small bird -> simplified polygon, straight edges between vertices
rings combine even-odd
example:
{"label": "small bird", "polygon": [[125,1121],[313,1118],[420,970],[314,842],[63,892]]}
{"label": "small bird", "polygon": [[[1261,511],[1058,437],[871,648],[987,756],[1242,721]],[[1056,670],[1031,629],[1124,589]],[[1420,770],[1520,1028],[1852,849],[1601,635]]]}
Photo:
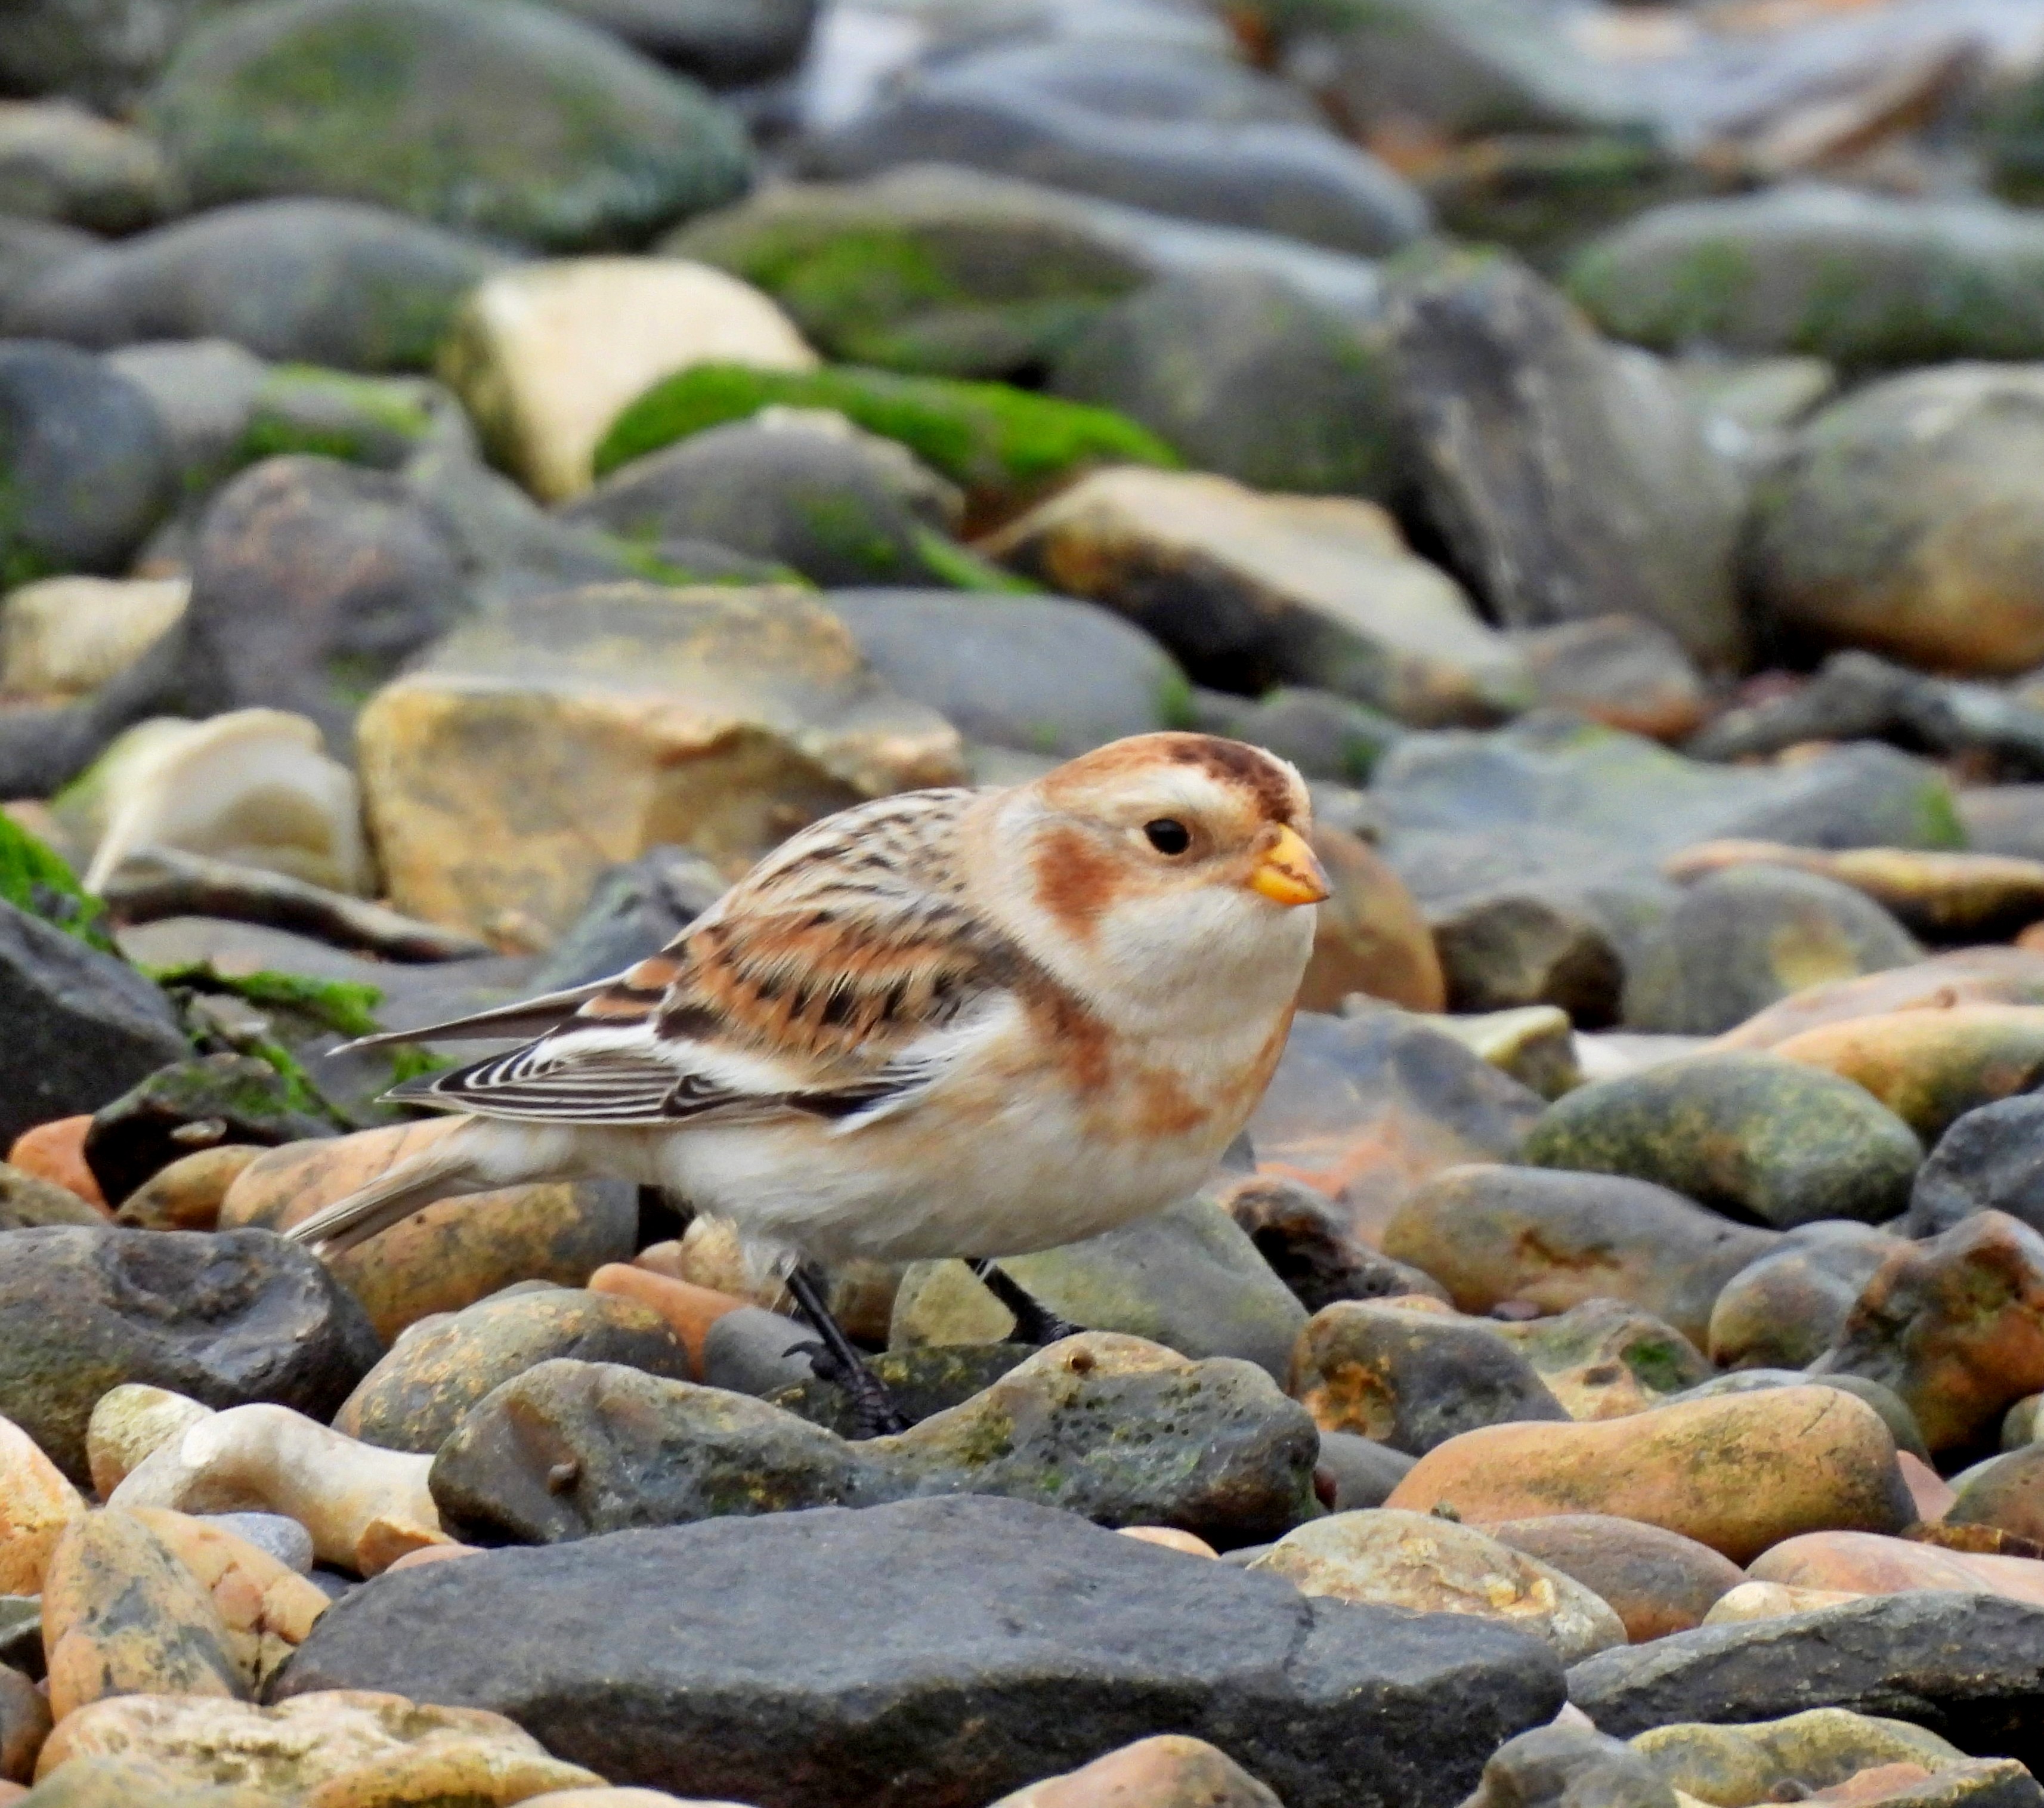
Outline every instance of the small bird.
{"label": "small bird", "polygon": [[1250,1117],[1282,1052],[1313,934],[1327,881],[1306,841],[1311,808],[1299,773],[1267,752],[1213,736],[1164,732],[1119,741],[1009,788],[923,790],[857,805],[810,825],[762,860],[665,948],[614,978],[469,1017],[363,1042],[534,1037],[512,1051],[399,1085],[390,1099],[468,1115],[428,1151],[295,1227],[292,1237],[328,1252],[350,1247],[444,1197],[540,1180],[609,1175],[665,1189],[782,1262],[797,1305],[824,1340],[820,1357],[877,1429],[899,1424],[890,1402],[828,1314],[804,1261],[966,1256],[1016,1314],[1024,1334],[1066,1331],[993,1262],[1095,1235],[1161,1208],[1196,1190]]}

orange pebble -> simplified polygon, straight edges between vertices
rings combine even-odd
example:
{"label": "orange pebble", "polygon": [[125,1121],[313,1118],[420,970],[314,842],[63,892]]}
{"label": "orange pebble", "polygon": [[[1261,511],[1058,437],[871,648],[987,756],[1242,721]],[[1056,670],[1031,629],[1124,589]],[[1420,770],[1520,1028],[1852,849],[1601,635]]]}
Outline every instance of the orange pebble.
{"label": "orange pebble", "polygon": [[1920,1521],[1929,1522],[1940,1521],[1958,1498],[1955,1490],[1923,1460],[1905,1451],[1897,1451],[1897,1461]]}
{"label": "orange pebble", "polygon": [[597,1268],[586,1283],[590,1291],[628,1298],[651,1308],[667,1321],[687,1350],[692,1373],[700,1378],[703,1369],[704,1344],[711,1325],[724,1316],[748,1304],[745,1300],[638,1265],[613,1263]]}
{"label": "orange pebble", "polygon": [[1196,1535],[1174,1527],[1145,1525],[1117,1528],[1120,1535],[1192,1556],[1216,1559],[1219,1556],[1213,1546]]}
{"label": "orange pebble", "polygon": [[79,1114],[36,1125],[17,1137],[8,1154],[7,1163],[20,1170],[64,1187],[109,1216],[111,1212],[96,1179],[84,1159],[83,1144],[93,1120],[90,1114]]}
{"label": "orange pebble", "polygon": [[382,1572],[386,1575],[435,1563],[468,1557],[482,1554],[482,1548],[460,1543],[449,1542],[420,1547],[395,1559]]}

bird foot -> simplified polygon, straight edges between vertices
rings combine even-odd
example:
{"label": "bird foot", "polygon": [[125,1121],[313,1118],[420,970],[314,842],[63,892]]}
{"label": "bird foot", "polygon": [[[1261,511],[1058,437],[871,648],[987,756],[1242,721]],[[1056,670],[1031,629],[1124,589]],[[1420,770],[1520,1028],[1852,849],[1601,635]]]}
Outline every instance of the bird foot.
{"label": "bird foot", "polygon": [[840,1389],[849,1397],[855,1421],[854,1441],[896,1434],[910,1429],[910,1421],[897,1405],[890,1390],[863,1361],[847,1364],[821,1341],[810,1341],[791,1345],[789,1353],[806,1355],[815,1377]]}
{"label": "bird foot", "polygon": [[1079,1333],[1085,1329],[1055,1314],[993,1261],[983,1260],[972,1263],[973,1271],[1014,1318],[1012,1340],[1042,1348]]}

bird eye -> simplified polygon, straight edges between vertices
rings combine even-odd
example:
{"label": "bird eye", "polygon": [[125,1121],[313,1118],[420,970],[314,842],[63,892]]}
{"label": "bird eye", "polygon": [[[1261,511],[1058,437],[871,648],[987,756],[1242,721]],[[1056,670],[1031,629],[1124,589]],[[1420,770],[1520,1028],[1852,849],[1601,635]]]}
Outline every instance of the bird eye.
{"label": "bird eye", "polygon": [[1191,842],[1191,833],[1183,824],[1174,819],[1158,817],[1143,825],[1143,833],[1153,848],[1166,856],[1177,856],[1186,851]]}

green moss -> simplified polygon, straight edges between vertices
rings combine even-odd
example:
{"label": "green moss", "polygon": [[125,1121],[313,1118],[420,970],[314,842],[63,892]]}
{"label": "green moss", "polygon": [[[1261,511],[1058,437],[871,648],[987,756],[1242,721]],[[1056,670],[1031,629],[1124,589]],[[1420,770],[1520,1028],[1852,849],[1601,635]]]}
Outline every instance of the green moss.
{"label": "green moss", "polygon": [[597,450],[594,467],[600,477],[628,462],[709,428],[750,417],[771,404],[836,410],[868,432],[900,441],[936,471],[981,495],[1024,495],[1093,464],[1128,463],[1175,468],[1181,462],[1169,447],[1146,429],[1110,410],[1038,396],[1005,384],[965,382],[845,366],[809,373],[771,371],[733,364],[697,366],[656,384],[619,415]]}
{"label": "green moss", "polygon": [[413,387],[309,366],[286,366],[271,373],[258,398],[247,428],[230,458],[229,469],[286,454],[311,454],[352,463],[391,467],[432,432],[433,414]]}
{"label": "green moss", "polygon": [[222,975],[208,961],[152,971],[151,976],[163,987],[185,987],[196,991],[232,994],[259,1006],[288,1009],[306,1015],[336,1033],[352,1037],[376,1033],[380,1026],[372,1013],[383,995],[375,986],[264,970],[244,975]]}
{"label": "green moss", "polygon": [[946,536],[924,529],[916,534],[916,546],[929,574],[941,583],[963,590],[1011,594],[1041,594],[1042,587],[988,561]]}
{"label": "green moss", "polygon": [[425,1047],[409,1044],[397,1045],[390,1051],[392,1086],[447,1070],[454,1064],[453,1060],[435,1055]]}
{"label": "green moss", "polygon": [[113,947],[103,926],[104,907],[99,900],[86,895],[68,864],[52,848],[7,817],[0,815],[0,898],[105,952]]}

